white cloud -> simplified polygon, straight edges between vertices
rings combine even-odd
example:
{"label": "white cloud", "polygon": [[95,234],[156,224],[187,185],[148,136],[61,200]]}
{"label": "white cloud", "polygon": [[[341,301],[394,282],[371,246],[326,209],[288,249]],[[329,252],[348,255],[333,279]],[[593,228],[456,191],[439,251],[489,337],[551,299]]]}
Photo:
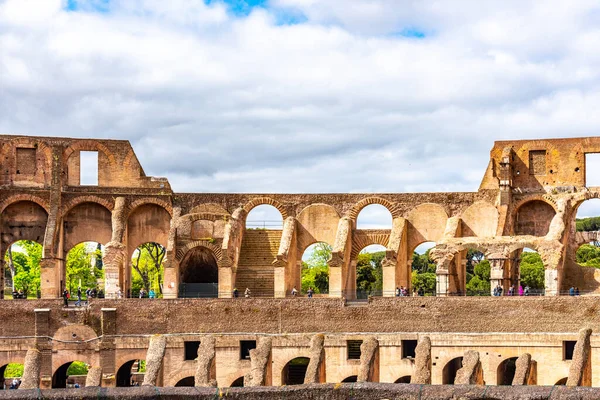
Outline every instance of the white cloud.
{"label": "white cloud", "polygon": [[[336,192],[475,191],[484,172],[493,141],[504,139],[595,135],[600,121],[596,111],[600,105],[599,9],[594,1],[456,1],[451,4],[435,1],[353,0],[350,8],[348,1],[271,0],[274,11],[257,8],[245,19],[233,16],[223,3],[204,4],[203,0],[137,0],[111,1],[107,12],[96,12],[83,0],[78,0],[79,12],[67,12],[58,0],[0,0],[0,131],[24,134],[122,138],[131,140],[147,174],[168,177],[176,191],[277,192]],[[287,10],[304,14],[306,23],[279,26],[277,17]],[[408,29],[424,32],[424,39],[407,38],[397,34]]]}

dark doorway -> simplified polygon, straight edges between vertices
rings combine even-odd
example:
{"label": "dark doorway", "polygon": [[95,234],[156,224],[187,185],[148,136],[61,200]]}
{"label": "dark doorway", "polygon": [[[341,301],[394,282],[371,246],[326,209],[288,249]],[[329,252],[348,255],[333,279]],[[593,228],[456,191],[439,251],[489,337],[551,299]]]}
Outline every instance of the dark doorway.
{"label": "dark doorway", "polygon": [[393,383],[410,383],[411,379],[411,376],[404,376],[399,378]]}
{"label": "dark doorway", "polygon": [[194,387],[195,385],[195,377],[191,376],[190,376],[180,380],[180,381],[175,384],[175,387]]}
{"label": "dark doorway", "polygon": [[282,377],[282,385],[299,385],[304,383],[305,376],[310,359],[305,357],[299,357],[292,360],[287,363],[283,370]]}
{"label": "dark doorway", "polygon": [[513,357],[505,360],[498,366],[497,373],[497,379],[498,385],[512,385],[512,381],[514,377],[516,370],[516,363],[517,357]]}
{"label": "dark doorway", "polygon": [[179,297],[218,297],[218,267],[216,259],[213,253],[210,249],[203,247],[196,247],[188,252],[181,264]]}
{"label": "dark doorway", "polygon": [[342,379],[342,383],[357,382],[357,376],[355,375],[347,377],[343,381]]}
{"label": "dark doorway", "polygon": [[455,379],[457,371],[462,367],[462,363],[463,357],[457,357],[448,362],[443,369],[443,375],[442,384],[454,384]]}
{"label": "dark doorway", "polygon": [[244,385],[244,378],[243,376],[238,378],[231,384],[231,387],[243,387]]}
{"label": "dark doorway", "polygon": [[124,387],[137,386],[142,384],[145,369],[143,366],[144,363],[143,360],[132,360],[123,364],[119,369],[116,376],[116,387]]}

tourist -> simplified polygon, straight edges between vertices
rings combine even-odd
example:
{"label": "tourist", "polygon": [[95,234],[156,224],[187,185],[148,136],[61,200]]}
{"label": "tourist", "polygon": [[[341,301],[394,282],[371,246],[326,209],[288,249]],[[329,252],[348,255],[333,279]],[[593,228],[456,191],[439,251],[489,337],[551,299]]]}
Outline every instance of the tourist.
{"label": "tourist", "polygon": [[400,289],[400,297],[406,296],[405,295],[405,290],[403,286],[401,286]]}
{"label": "tourist", "polygon": [[575,288],[573,287],[572,286],[569,290],[569,295],[571,296],[575,296]]}
{"label": "tourist", "polygon": [[118,299],[122,299],[122,292],[120,288],[118,288],[117,293],[117,297]]}
{"label": "tourist", "polygon": [[145,297],[146,293],[144,289],[142,289],[144,288],[140,289],[139,296],[140,299]]}
{"label": "tourist", "polygon": [[244,294],[245,296],[245,298],[250,298],[251,292],[249,288],[247,287]]}
{"label": "tourist", "polygon": [[68,307],[68,300],[70,296],[69,297],[69,293],[67,289],[64,289],[62,293],[62,295],[64,302],[64,307]]}
{"label": "tourist", "polygon": [[423,288],[422,287],[418,289],[418,295],[422,297],[425,295],[425,292]]}
{"label": "tourist", "polygon": [[298,292],[298,291],[295,286],[294,286],[291,291],[292,296],[295,297],[297,296]]}
{"label": "tourist", "polygon": [[501,285],[499,283],[497,286],[498,294],[498,296],[502,296],[503,292],[503,289]]}
{"label": "tourist", "polygon": [[77,302],[74,304],[77,306],[81,306],[81,302],[82,296],[81,287],[78,287],[77,292]]}
{"label": "tourist", "polygon": [[154,299],[155,297],[155,293],[153,289],[150,289],[149,293],[149,297],[150,299]]}
{"label": "tourist", "polygon": [[93,288],[92,290],[91,288],[90,295],[93,298],[95,298],[97,294],[97,292],[96,288]]}
{"label": "tourist", "polygon": [[509,287],[508,294],[506,295],[510,296],[514,296],[514,292],[515,290],[514,285],[512,285]]}
{"label": "tourist", "polygon": [[577,286],[575,289],[575,296],[579,296],[580,294],[579,288]]}
{"label": "tourist", "polygon": [[237,288],[234,288],[233,291],[233,296],[234,298],[238,298],[239,294],[239,292]]}
{"label": "tourist", "polygon": [[395,296],[398,297],[400,296],[400,288],[398,287],[396,287],[395,292]]}
{"label": "tourist", "polygon": [[91,289],[89,288],[87,288],[85,292],[86,296],[86,299],[90,300],[88,299],[91,297],[90,292],[91,294]]}
{"label": "tourist", "polygon": [[312,298],[313,296],[314,291],[313,291],[312,287],[308,287],[310,288],[308,289],[307,294],[308,298]]}
{"label": "tourist", "polygon": [[522,285],[519,285],[519,296],[523,296],[524,292]]}
{"label": "tourist", "polygon": [[525,296],[529,296],[530,292],[530,287],[527,285],[524,290],[524,294]]}

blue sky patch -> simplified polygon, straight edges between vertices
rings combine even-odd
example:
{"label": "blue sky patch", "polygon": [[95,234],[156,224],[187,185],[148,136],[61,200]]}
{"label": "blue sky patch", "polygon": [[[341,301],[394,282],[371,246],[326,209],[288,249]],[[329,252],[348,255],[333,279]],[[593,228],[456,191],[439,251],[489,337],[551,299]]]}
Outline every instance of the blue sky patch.
{"label": "blue sky patch", "polygon": [[74,12],[79,11],[88,11],[105,13],[109,11],[110,7],[110,0],[67,0],[66,4],[64,8],[65,10]]}
{"label": "blue sky patch", "polygon": [[410,28],[405,28],[400,31],[393,33],[392,36],[396,36],[409,38],[422,39],[426,37],[427,36],[425,32],[417,28],[413,27],[408,27]]}
{"label": "blue sky patch", "polygon": [[223,2],[228,6],[228,10],[234,15],[239,16],[246,16],[250,14],[253,9],[257,7],[266,8],[267,4],[267,0],[204,0],[206,5],[213,4],[219,2]]}

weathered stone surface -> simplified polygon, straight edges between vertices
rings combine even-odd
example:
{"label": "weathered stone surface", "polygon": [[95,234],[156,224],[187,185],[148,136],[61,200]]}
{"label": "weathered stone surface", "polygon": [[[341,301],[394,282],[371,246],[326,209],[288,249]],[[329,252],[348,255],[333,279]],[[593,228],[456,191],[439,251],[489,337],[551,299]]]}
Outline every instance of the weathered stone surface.
{"label": "weathered stone surface", "polygon": [[310,344],[309,357],[310,359],[305,376],[304,383],[307,384],[324,382],[325,374],[324,370],[325,366],[324,335],[322,334],[316,334],[311,339]]}
{"label": "weathered stone surface", "polygon": [[431,384],[431,341],[429,337],[425,336],[420,339],[417,345],[415,353],[415,370],[413,375],[411,379],[411,383],[420,384]]}
{"label": "weathered stone surface", "polygon": [[484,384],[483,377],[483,372],[481,364],[479,357],[479,352],[471,350],[466,352],[465,352],[462,363],[462,368],[457,371],[455,380],[455,384],[476,385],[480,385]]}
{"label": "weathered stone surface", "polygon": [[166,346],[166,337],[162,335],[155,335],[150,338],[149,346],[146,357],[146,371],[144,377],[143,385],[157,386],[156,385],[159,373],[161,368]]}
{"label": "weathered stone surface", "polygon": [[271,337],[260,337],[257,342],[257,348],[250,350],[250,354],[251,364],[249,373],[244,378],[244,386],[252,387],[255,386],[262,386],[266,385],[269,372],[271,356],[272,341]]}
{"label": "weathered stone surface", "polygon": [[37,348],[32,348],[27,351],[24,366],[24,370],[22,380],[19,389],[26,389],[39,388],[40,384],[41,360],[41,353]]}
{"label": "weathered stone surface", "polygon": [[579,336],[575,348],[566,385],[569,386],[591,386],[591,349],[590,338],[593,330],[589,329],[581,329],[579,332]]}
{"label": "weathered stone surface", "polygon": [[512,381],[512,385],[527,385],[529,380],[531,367],[531,356],[529,353],[525,353],[520,355],[516,361],[516,367],[515,374]]}
{"label": "weathered stone surface", "polygon": [[195,377],[195,387],[215,387],[217,382],[212,379],[211,381],[211,371],[215,357],[215,340],[214,336],[208,336],[203,338],[198,350],[197,367]]}
{"label": "weathered stone surface", "polygon": [[88,373],[86,377],[85,386],[88,387],[96,387],[101,386],[102,380],[102,371],[101,367],[97,366],[92,366],[94,367],[89,368]]}
{"label": "weathered stone surface", "polygon": [[376,365],[378,361],[379,342],[376,338],[371,336],[364,340],[360,347],[361,349],[360,363],[359,372],[357,378],[357,382],[366,382],[374,380],[374,376],[378,374],[378,365]]}

